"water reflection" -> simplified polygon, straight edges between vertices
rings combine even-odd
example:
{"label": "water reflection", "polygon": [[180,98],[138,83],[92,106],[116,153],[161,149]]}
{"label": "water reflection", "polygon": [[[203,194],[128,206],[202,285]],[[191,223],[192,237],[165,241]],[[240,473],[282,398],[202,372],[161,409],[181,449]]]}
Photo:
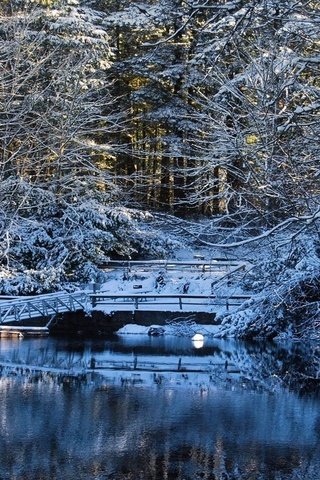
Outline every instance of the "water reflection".
{"label": "water reflection", "polygon": [[[181,365],[186,369],[193,364],[195,368],[211,370],[215,379],[221,378],[232,382],[237,378],[246,383],[249,388],[275,388],[283,385],[301,393],[320,391],[320,382],[318,373],[320,369],[320,347],[316,344],[308,344],[292,343],[280,344],[264,342],[243,342],[232,340],[223,340],[204,338],[200,345],[190,338],[169,336],[155,337],[150,337],[146,335],[128,335],[124,336],[116,336],[108,340],[91,340],[87,341],[66,339],[42,338],[19,340],[0,339],[0,362],[5,362],[21,364],[44,365],[51,367],[70,368],[74,367],[83,368],[90,366],[92,358],[97,363],[118,365],[122,363],[129,365],[138,362],[138,366],[150,362],[159,366],[164,364]],[[229,376],[218,375],[221,370]]]}
{"label": "water reflection", "polygon": [[1,411],[0,416],[1,479],[59,478],[70,479],[76,477],[86,479],[114,478],[121,479],[172,479],[221,478],[274,479],[277,473],[283,478],[307,468],[308,475],[319,466],[319,404],[316,400],[299,398],[289,393],[277,397],[266,394],[250,394],[246,392],[207,392],[206,396],[191,388],[187,395],[177,388],[167,388],[160,390],[112,387],[105,389],[76,388],[52,384],[51,389],[44,383],[27,384],[11,379],[2,379],[0,386]]}
{"label": "water reflection", "polygon": [[[268,383],[274,386],[273,375],[298,367],[304,354],[308,362],[310,351],[306,346],[291,345],[289,349],[271,344],[246,344],[234,342],[207,341],[202,349],[194,348],[190,339],[136,337],[135,342],[127,338],[94,342],[84,342],[47,339],[33,339],[16,342],[8,340],[0,340],[0,361],[61,363],[66,359],[70,365],[85,363],[94,355],[98,359],[117,357],[146,356],[167,359],[176,355],[184,361],[191,357],[197,362],[206,362],[210,359],[237,363],[242,375],[251,379],[251,384],[239,382],[236,389],[231,381],[225,384],[210,382],[177,384],[170,382],[142,384],[137,388],[130,383],[114,384],[91,373],[78,382],[46,372],[41,375],[20,375],[15,371],[3,371],[0,380],[0,478],[6,480],[56,479],[171,480],[194,480],[198,479],[219,480],[277,480],[319,479],[320,463],[320,400],[316,394],[300,395],[290,388],[267,389]],[[265,383],[266,389],[254,388],[254,379],[259,386]],[[303,372],[312,367],[302,365]]]}

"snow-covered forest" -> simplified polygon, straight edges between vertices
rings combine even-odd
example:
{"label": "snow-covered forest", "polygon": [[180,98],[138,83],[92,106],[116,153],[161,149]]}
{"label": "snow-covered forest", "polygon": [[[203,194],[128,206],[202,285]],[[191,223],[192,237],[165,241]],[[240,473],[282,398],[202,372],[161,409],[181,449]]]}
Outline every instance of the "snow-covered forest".
{"label": "snow-covered forest", "polygon": [[172,257],[178,244],[188,243],[238,255],[247,255],[257,267],[245,281],[257,297],[226,321],[256,335],[264,329],[261,319],[270,318],[270,336],[282,329],[288,330],[288,317],[297,324],[297,331],[306,335],[319,330],[320,270],[319,221],[320,215],[320,144],[320,49],[319,3],[306,0],[150,0],[133,2],[129,0],[3,0],[0,6],[0,140],[1,144],[0,215],[1,293],[35,293],[65,288],[67,284],[102,278],[99,266],[109,258]]}

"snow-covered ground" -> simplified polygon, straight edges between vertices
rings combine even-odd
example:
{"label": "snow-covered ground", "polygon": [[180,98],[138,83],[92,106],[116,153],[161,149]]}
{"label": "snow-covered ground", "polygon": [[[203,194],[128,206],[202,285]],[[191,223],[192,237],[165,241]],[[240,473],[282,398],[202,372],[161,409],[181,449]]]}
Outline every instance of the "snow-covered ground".
{"label": "snow-covered ground", "polygon": [[[107,314],[117,310],[122,311],[134,310],[134,301],[137,296],[150,295],[155,297],[139,301],[139,310],[152,311],[177,312],[177,322],[169,322],[162,328],[166,334],[191,335],[198,333],[206,335],[217,335],[220,329],[215,325],[197,325],[191,313],[200,312],[227,313],[227,310],[234,310],[237,306],[226,304],[227,299],[235,295],[250,295],[241,288],[241,280],[253,266],[249,263],[242,260],[231,261],[228,265],[228,259],[221,255],[213,257],[211,252],[207,250],[196,251],[186,248],[176,251],[174,259],[168,259],[165,265],[136,265],[131,261],[129,269],[125,262],[122,268],[108,268],[107,273],[108,280],[99,287],[99,295],[104,294],[106,298],[98,300],[98,305],[94,308]],[[148,333],[151,327],[130,324],[124,327],[119,333],[123,334]],[[203,298],[193,299],[184,297],[181,304],[181,299],[165,297],[172,295],[204,296]],[[112,299],[106,297],[110,295],[128,295],[128,298]],[[188,317],[179,322],[179,312],[190,313]],[[221,258],[221,262],[214,259]],[[160,327],[154,324],[153,328]],[[214,295],[214,299],[208,297]]]}
{"label": "snow-covered ground", "polygon": [[[195,251],[185,248],[177,251],[175,257],[166,261],[168,268],[160,266],[135,266],[134,262],[130,262],[130,269],[127,268],[125,262],[123,268],[107,270],[108,280],[99,287],[101,292],[112,294],[154,294],[171,295],[175,294],[231,296],[236,294],[240,295],[244,293],[239,281],[252,267],[250,263],[242,260],[231,261],[227,266],[228,259],[219,255],[223,264],[215,260],[210,251],[206,250]],[[238,268],[243,265],[247,268],[239,272]],[[177,264],[174,269],[170,268],[170,264]]]}
{"label": "snow-covered ground", "polygon": [[[132,334],[133,335],[149,334],[152,329],[157,329],[164,334],[169,335],[175,335],[182,336],[184,335],[194,337],[195,335],[208,336],[215,336],[219,334],[220,325],[207,325],[197,324],[196,322],[183,319],[181,319],[179,323],[175,322],[169,322],[165,325],[158,325],[146,326],[135,324],[128,324],[121,328],[117,333],[120,335]],[[199,339],[195,338],[194,343],[195,347],[198,348],[202,347],[203,341],[200,337]]]}
{"label": "snow-covered ground", "polygon": [[[200,249],[195,243],[181,241],[182,248],[176,250],[172,256],[172,261],[189,262],[201,257],[206,264],[213,264],[216,258],[232,261],[232,265],[216,270],[201,268],[201,260],[198,267],[194,266],[174,270],[162,268],[146,271],[142,268],[130,271],[120,270],[108,272],[108,280],[101,286],[105,294],[135,295],[139,294],[156,295],[216,295],[213,301],[205,301],[206,306],[183,305],[182,310],[189,312],[204,311],[216,313],[221,326],[214,335],[221,336],[283,338],[319,338],[319,306],[317,285],[320,269],[318,245],[318,235],[314,232],[303,233],[295,231],[286,230],[275,235],[264,236],[253,242],[247,240],[231,248],[218,247],[212,244]],[[232,306],[227,310],[226,299],[234,295],[247,295],[251,300],[244,301],[242,305]],[[164,304],[154,306],[139,304],[140,309],[170,311],[181,311],[181,305],[174,308]],[[245,261],[246,269],[231,272],[235,269],[234,260],[240,264]],[[109,305],[104,305],[105,312],[115,310]],[[196,330],[192,329],[191,334]]]}

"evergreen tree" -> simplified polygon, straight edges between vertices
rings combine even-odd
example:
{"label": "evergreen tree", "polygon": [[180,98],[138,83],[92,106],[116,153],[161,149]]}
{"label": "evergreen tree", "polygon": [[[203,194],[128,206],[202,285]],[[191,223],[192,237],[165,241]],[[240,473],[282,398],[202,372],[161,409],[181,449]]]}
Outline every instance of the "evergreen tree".
{"label": "evergreen tree", "polygon": [[[112,68],[115,81],[114,96],[119,98],[120,109],[127,109],[129,122],[127,128],[127,137],[120,136],[119,142],[125,142],[124,151],[117,158],[117,174],[126,177],[133,196],[139,203],[176,211],[179,207],[182,214],[184,210],[187,160],[185,140],[187,135],[191,135],[194,127],[191,120],[193,107],[189,100],[190,78],[188,71],[188,60],[192,47],[192,37],[189,27],[192,16],[192,10],[185,2],[169,0],[151,1],[141,3],[121,2],[117,10],[109,14],[107,22],[116,50],[116,59]],[[107,11],[110,2],[103,2],[103,8]],[[112,2],[113,9],[116,3]]]}
{"label": "evergreen tree", "polygon": [[0,235],[1,264],[12,271],[53,269],[61,271],[61,278],[87,279],[96,273],[93,264],[103,263],[110,253],[129,256],[139,252],[153,251],[158,254],[161,242],[154,241],[153,232],[141,231],[137,221],[147,216],[123,208],[120,202],[121,192],[115,183],[113,173],[114,154],[110,139],[120,127],[121,116],[114,112],[108,76],[112,55],[102,13],[73,1],[56,1],[44,6],[33,6],[32,2],[7,3],[0,22],[1,48],[0,55],[2,76],[0,83],[1,121],[0,127],[1,159],[0,181],[2,221]]}

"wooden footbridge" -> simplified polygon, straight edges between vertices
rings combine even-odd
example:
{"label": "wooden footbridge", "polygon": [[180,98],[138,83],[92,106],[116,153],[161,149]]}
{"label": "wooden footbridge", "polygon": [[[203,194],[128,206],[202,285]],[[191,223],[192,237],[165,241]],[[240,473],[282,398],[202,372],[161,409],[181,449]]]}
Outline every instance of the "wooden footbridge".
{"label": "wooden footbridge", "polygon": [[224,271],[228,273],[247,269],[249,262],[240,261],[235,259],[229,259],[213,258],[206,260],[201,256],[196,255],[194,260],[188,261],[150,260],[146,261],[132,260],[112,260],[102,265],[101,268],[106,271],[118,269],[122,269],[126,272],[131,272],[137,269],[144,271],[149,271],[161,269],[167,271],[190,271],[211,272],[211,273]]}
{"label": "wooden footbridge", "polygon": [[[134,310],[157,311],[216,312],[222,309],[229,310],[240,305],[251,297],[243,295],[227,295],[223,296],[211,295],[166,294],[148,293],[136,293],[110,294],[103,291],[99,292],[93,284],[93,293],[88,290],[71,293],[61,292],[43,295],[24,297],[16,297],[0,296],[0,325],[16,323],[38,318],[48,319],[48,324],[56,315],[68,312],[84,311],[89,313],[94,309],[101,310],[107,313]],[[147,270],[151,270],[155,268],[176,269],[197,269],[203,272],[210,272],[219,271],[219,279],[228,277],[236,272],[247,269],[245,262],[229,261],[212,259],[208,262],[203,261],[183,262],[153,261],[119,262],[111,262],[103,268],[110,270],[120,268],[131,271],[136,268]]]}
{"label": "wooden footbridge", "polygon": [[93,308],[100,309],[108,313],[119,311],[137,310],[154,311],[216,312],[222,309],[228,311],[240,305],[251,297],[243,295],[220,296],[208,295],[185,295],[125,294],[117,294],[113,295],[101,293],[91,294],[86,292],[70,293],[58,293],[50,295],[41,295],[32,298],[18,299],[13,298],[10,300],[0,301],[0,325],[8,324],[14,322],[25,322],[23,321],[39,318],[46,318],[49,320],[59,314],[67,312],[86,311],[89,313]]}
{"label": "wooden footbridge", "polygon": [[245,301],[252,298],[246,295],[232,295],[228,296],[206,295],[170,294],[110,294],[101,292],[96,294],[89,294],[93,307],[102,308],[106,311],[138,310],[153,311],[165,311],[208,312],[216,312],[222,310],[230,311],[231,309],[241,305]]}

